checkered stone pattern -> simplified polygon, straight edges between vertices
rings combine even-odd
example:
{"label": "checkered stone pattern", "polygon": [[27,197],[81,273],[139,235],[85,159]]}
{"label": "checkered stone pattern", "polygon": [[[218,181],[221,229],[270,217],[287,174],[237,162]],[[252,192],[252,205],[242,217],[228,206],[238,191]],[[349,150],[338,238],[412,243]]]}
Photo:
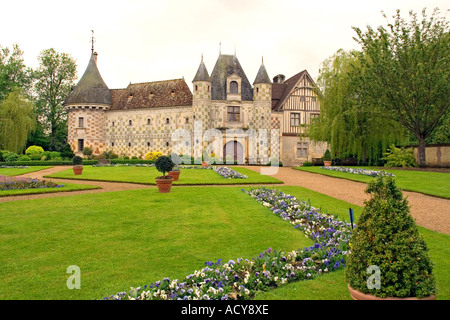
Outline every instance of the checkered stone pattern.
{"label": "checkered stone pattern", "polygon": [[270,84],[256,84],[254,90],[254,101],[271,101],[272,97],[272,85]]}

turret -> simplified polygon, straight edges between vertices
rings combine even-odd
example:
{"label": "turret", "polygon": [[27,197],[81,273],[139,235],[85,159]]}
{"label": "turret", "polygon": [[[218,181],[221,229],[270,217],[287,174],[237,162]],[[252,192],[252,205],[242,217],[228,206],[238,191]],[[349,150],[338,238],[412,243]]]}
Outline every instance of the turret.
{"label": "turret", "polygon": [[63,104],[65,109],[68,113],[68,142],[76,154],[81,154],[83,149],[86,147],[92,148],[94,154],[99,154],[106,150],[106,133],[105,129],[106,115],[106,110],[110,109],[112,102],[111,94],[109,89],[103,80],[97,66],[97,53],[92,50],[91,56],[87,67],[82,77],[66,99]]}
{"label": "turret", "polygon": [[193,115],[195,117],[195,121],[202,121],[203,129],[205,126],[209,126],[210,117],[209,112],[210,103],[211,99],[211,80],[205,65],[203,61],[203,55],[198,69],[196,74],[193,80]]}

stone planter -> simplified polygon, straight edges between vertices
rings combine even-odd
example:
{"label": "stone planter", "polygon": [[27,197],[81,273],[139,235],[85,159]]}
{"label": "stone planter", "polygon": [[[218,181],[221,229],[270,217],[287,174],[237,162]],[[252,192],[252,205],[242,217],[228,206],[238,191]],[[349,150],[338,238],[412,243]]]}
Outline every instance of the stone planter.
{"label": "stone planter", "polygon": [[403,298],[399,297],[389,297],[383,298],[377,297],[371,294],[366,294],[354,289],[349,286],[348,287],[351,297],[355,300],[436,300],[436,295],[434,295],[426,297],[419,299],[415,297],[407,297]]}
{"label": "stone planter", "polygon": [[170,176],[164,176],[166,177],[161,176],[163,177],[158,177],[155,179],[158,189],[160,193],[168,193],[170,192],[173,180],[174,179]]}
{"label": "stone planter", "polygon": [[324,159],[324,166],[326,167],[330,167],[332,163],[332,161],[325,161]]}
{"label": "stone planter", "polygon": [[74,175],[81,175],[83,170],[83,165],[74,165],[73,168]]}
{"label": "stone planter", "polygon": [[173,179],[173,181],[178,181],[180,173],[180,171],[169,171],[168,175],[172,177]]}

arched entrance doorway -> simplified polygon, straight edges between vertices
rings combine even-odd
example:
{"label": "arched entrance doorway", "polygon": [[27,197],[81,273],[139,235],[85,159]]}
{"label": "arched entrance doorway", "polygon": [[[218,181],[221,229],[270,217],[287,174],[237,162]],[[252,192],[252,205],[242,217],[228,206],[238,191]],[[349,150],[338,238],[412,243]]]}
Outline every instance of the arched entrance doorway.
{"label": "arched entrance doorway", "polygon": [[225,144],[224,146],[224,150],[223,155],[224,153],[224,163],[228,162],[227,161],[227,156],[231,157],[232,161],[237,161],[237,163],[242,164],[244,163],[244,157],[242,144],[237,141],[233,140],[235,141],[230,141]]}

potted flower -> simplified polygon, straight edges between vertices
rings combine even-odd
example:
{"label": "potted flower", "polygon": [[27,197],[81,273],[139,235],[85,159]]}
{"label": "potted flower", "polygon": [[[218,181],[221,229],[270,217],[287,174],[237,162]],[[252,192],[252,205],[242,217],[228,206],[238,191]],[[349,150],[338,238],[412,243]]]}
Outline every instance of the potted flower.
{"label": "potted flower", "polygon": [[329,149],[327,149],[324,154],[323,159],[325,168],[326,167],[332,166],[331,165],[332,161],[331,157],[331,153],[330,153]]}
{"label": "potted flower", "polygon": [[155,162],[155,166],[158,171],[163,173],[163,176],[159,176],[155,178],[156,183],[158,187],[160,193],[166,193],[170,192],[173,180],[173,178],[165,173],[172,171],[174,164],[171,158],[167,156],[160,156]]}
{"label": "potted flower", "polygon": [[351,251],[347,258],[345,276],[351,296],[354,300],[365,299],[435,299],[437,290],[434,275],[432,271],[433,264],[429,257],[427,247],[410,213],[407,199],[403,197],[402,191],[395,184],[394,178],[390,176],[381,176],[369,183],[366,193],[371,195],[371,199],[365,202],[365,206],[356,227],[352,232],[350,244]]}
{"label": "potted flower", "polygon": [[82,159],[80,156],[74,156],[72,160],[73,164],[73,169],[74,175],[81,175],[83,170]]}

